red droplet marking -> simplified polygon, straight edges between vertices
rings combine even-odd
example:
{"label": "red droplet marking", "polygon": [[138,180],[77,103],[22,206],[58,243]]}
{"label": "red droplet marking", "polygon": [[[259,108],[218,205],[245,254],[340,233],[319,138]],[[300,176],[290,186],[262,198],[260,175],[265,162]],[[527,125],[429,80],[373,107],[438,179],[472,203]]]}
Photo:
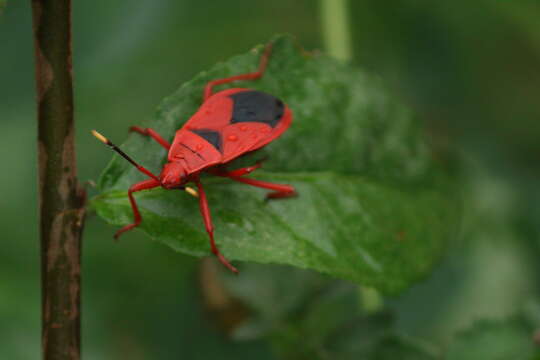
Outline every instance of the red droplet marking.
{"label": "red droplet marking", "polygon": [[201,150],[203,147],[203,145],[201,144],[197,144],[196,146],[196,150]]}
{"label": "red droplet marking", "polygon": [[237,136],[233,134],[234,135],[229,135],[227,138],[227,140],[231,141],[235,141],[239,139],[238,138]]}
{"label": "red droplet marking", "polygon": [[247,130],[247,126],[243,125],[241,126],[240,127],[241,132],[242,131],[246,131]]}
{"label": "red droplet marking", "polygon": [[264,127],[260,129],[261,133],[268,133],[272,130],[271,129],[267,127]]}

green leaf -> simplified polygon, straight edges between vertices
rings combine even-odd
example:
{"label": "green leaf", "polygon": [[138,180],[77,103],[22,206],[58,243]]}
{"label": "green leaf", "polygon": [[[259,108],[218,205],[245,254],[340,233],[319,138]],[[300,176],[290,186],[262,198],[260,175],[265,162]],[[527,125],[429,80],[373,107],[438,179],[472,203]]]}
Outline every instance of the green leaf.
{"label": "green leaf", "polygon": [[[226,257],[233,260],[286,264],[309,269],[348,279],[389,292],[399,291],[428,273],[444,251],[447,242],[455,232],[457,215],[456,198],[451,179],[444,171],[440,156],[429,145],[423,124],[405,107],[387,94],[379,79],[324,56],[304,53],[288,35],[274,38],[273,52],[267,70],[262,80],[237,83],[234,87],[250,87],[271,93],[285,101],[295,114],[291,129],[261,152],[241,160],[250,164],[268,154],[269,159],[253,177],[279,183],[290,183],[298,189],[299,197],[264,203],[264,191],[223,179],[203,178],[214,223],[217,244]],[[139,228],[153,238],[181,252],[198,256],[210,255],[210,249],[196,200],[182,192],[155,189],[135,195],[144,220]],[[237,56],[198,75],[161,103],[155,120],[147,124],[168,139],[200,107],[203,87],[210,80],[253,71],[257,66],[262,46],[256,50]],[[100,194],[92,202],[99,215],[112,224],[125,225],[133,220],[126,192],[130,185],[146,178],[124,160],[116,156],[99,179]],[[166,158],[166,152],[150,140],[133,133],[121,148],[157,174]]]}
{"label": "green leaf", "polygon": [[460,333],[449,347],[446,360],[503,360],[507,359],[520,360],[531,360],[540,356],[540,353],[534,343],[533,338],[534,331],[528,323],[520,317],[507,320],[483,320],[476,323],[469,329]]}
{"label": "green leaf", "polygon": [[222,269],[218,281],[226,290],[227,296],[240,300],[251,312],[250,318],[233,332],[235,339],[255,339],[265,336],[269,338],[280,358],[287,359],[414,359],[435,359],[440,350],[430,344],[410,338],[397,335],[393,329],[393,321],[389,313],[383,312],[369,315],[362,306],[360,287],[345,281],[337,281],[310,271],[306,271],[289,267],[252,264],[246,266],[245,273],[242,277],[233,276]]}

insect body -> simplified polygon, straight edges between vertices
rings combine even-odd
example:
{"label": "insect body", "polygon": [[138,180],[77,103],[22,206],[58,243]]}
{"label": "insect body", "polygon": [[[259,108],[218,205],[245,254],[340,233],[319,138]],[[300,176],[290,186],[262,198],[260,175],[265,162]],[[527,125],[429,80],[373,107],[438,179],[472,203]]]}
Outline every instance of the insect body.
{"label": "insect body", "polygon": [[[237,274],[237,271],[220,252],[214,243],[213,226],[205,192],[200,180],[200,173],[205,172],[250,185],[272,190],[266,198],[282,198],[296,195],[293,186],[282,184],[276,184],[244,177],[261,166],[260,162],[252,166],[230,171],[225,168],[227,164],[243,154],[257,150],[279,137],[292,123],[292,112],[282,101],[271,95],[258,91],[242,88],[233,88],[213,93],[214,86],[240,80],[254,80],[263,76],[271,50],[271,44],[268,44],[261,58],[259,68],[257,72],[220,79],[209,82],[204,89],[203,104],[193,116],[177,131],[171,144],[152,129],[133,126],[129,130],[151,137],[168,151],[168,160],[158,177],[134,161],[121,150],[100,134],[92,131],[96,137],[111,147],[150,178],[133,185],[127,190],[134,217],[134,223],[125,226],[116,232],[115,238],[140,224],[142,219],[132,193],[157,187],[184,190],[193,195],[198,196],[200,209],[210,241],[211,250],[226,267]],[[195,183],[198,191],[184,185],[189,182]]]}

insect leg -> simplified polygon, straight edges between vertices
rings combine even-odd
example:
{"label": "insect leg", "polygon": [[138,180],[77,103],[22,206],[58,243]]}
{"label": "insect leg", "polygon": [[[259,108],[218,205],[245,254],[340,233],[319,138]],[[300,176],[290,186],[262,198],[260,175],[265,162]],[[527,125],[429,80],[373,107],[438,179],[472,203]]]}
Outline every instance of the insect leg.
{"label": "insect leg", "polygon": [[254,179],[235,176],[227,176],[231,179],[243,183],[257,187],[273,190],[273,192],[268,193],[266,197],[268,199],[285,198],[290,197],[298,195],[295,190],[292,186],[284,184],[277,184],[263,181]]}
{"label": "insect leg", "polygon": [[130,133],[131,132],[136,132],[143,135],[148,136],[149,136],[157,142],[163,147],[168,150],[170,149],[170,143],[160,136],[156,131],[151,128],[142,128],[138,126],[133,126],[129,128]]}
{"label": "insect leg", "polygon": [[230,177],[238,177],[247,175],[254,171],[262,166],[262,161],[260,161],[255,164],[251,166],[250,166],[229,171],[225,170],[218,173],[215,174],[219,176]]}
{"label": "insect leg", "polygon": [[223,84],[231,82],[238,80],[254,80],[259,78],[263,75],[267,65],[269,56],[270,56],[272,47],[272,43],[268,43],[265,48],[264,52],[261,56],[259,67],[257,71],[252,73],[238,75],[226,78],[211,81],[205,86],[203,100],[205,101],[212,95],[212,91],[214,86]]}
{"label": "insect leg", "polygon": [[141,223],[142,219],[137,205],[133,196],[133,193],[136,192],[153,188],[160,186],[160,182],[154,179],[150,179],[148,180],[142,181],[132,185],[128,191],[128,195],[131,205],[133,213],[134,219],[134,223],[125,226],[116,232],[114,236],[115,239],[118,239],[119,236],[125,232],[137,226]]}
{"label": "insect leg", "polygon": [[199,195],[199,201],[200,211],[204,221],[206,230],[209,236],[210,240],[211,250],[218,258],[221,263],[234,273],[238,273],[238,270],[228,262],[228,261],[220,252],[215,244],[213,233],[213,226],[212,222],[209,208],[205,192],[200,181],[196,181],[197,186]]}
{"label": "insect leg", "polygon": [[235,177],[244,176],[249,174],[259,168],[262,167],[262,163],[267,159],[263,158],[263,159],[259,160],[253,165],[233,170],[226,170],[224,167],[212,168],[205,170],[209,173],[217,176],[228,177]]}
{"label": "insect leg", "polygon": [[257,169],[261,167],[262,165],[261,163],[257,163],[254,165],[226,172],[226,176],[229,177],[238,177],[250,174],[252,172]]}

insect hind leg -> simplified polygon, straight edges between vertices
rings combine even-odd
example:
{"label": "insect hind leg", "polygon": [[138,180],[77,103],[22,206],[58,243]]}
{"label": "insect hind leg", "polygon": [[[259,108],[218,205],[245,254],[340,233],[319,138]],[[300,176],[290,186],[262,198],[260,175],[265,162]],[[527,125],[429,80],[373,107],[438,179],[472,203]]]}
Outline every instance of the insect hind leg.
{"label": "insect hind leg", "polygon": [[293,186],[285,184],[277,184],[269,182],[248,178],[236,176],[226,176],[233,180],[239,182],[253,186],[271,190],[274,190],[266,195],[267,200],[271,199],[275,199],[292,197],[297,196],[297,192]]}
{"label": "insect hind leg", "polygon": [[265,48],[260,60],[258,71],[251,73],[238,75],[226,78],[219,79],[208,82],[204,90],[203,101],[206,101],[213,93],[213,88],[214,86],[228,83],[239,80],[255,80],[261,77],[265,72],[272,48],[272,43],[268,43]]}

